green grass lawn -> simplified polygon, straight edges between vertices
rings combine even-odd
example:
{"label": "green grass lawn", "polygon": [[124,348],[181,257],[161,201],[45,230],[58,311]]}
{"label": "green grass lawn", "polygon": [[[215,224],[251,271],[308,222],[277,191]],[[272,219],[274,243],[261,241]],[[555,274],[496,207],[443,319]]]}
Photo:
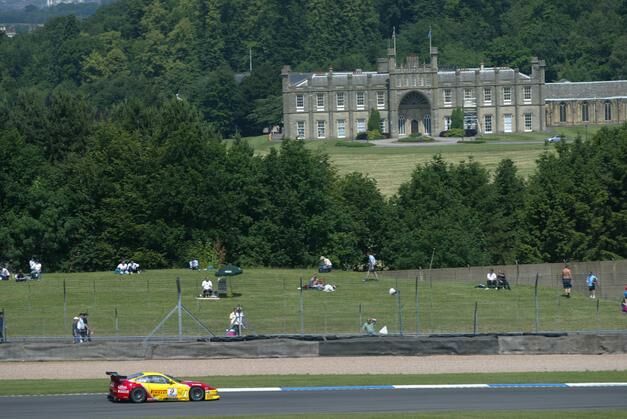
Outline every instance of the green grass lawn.
{"label": "green grass lawn", "polygon": [[[72,317],[83,310],[89,312],[90,324],[97,336],[147,336],[176,304],[176,277],[181,279],[183,304],[216,335],[223,335],[228,323],[228,316],[234,305],[243,305],[249,324],[247,334],[358,334],[362,323],[369,317],[378,318],[378,328],[386,324],[391,334],[399,333],[399,301],[404,333],[474,333],[475,323],[477,333],[543,331],[580,331],[625,330],[627,316],[620,314],[617,301],[591,300],[584,295],[575,294],[571,299],[560,298],[560,291],[552,288],[541,288],[536,309],[533,288],[526,286],[514,287],[512,291],[478,290],[471,283],[453,282],[442,283],[386,278],[384,273],[379,281],[363,282],[364,273],[336,271],[322,275],[328,282],[337,284],[337,292],[329,293],[312,290],[298,292],[301,277],[305,283],[314,270],[284,269],[249,269],[240,276],[229,278],[232,294],[217,301],[196,300],[202,279],[209,274],[215,280],[213,273],[185,270],[154,270],[137,275],[119,276],[110,272],[45,274],[41,281],[18,283],[12,281],[0,282],[0,309],[4,308],[7,336],[70,336]],[[186,315],[183,323],[185,335],[206,336],[206,332]],[[177,335],[177,319],[173,315],[157,335]],[[389,287],[401,289],[400,300],[388,294]],[[476,323],[474,319],[475,302],[477,306]]]}
{"label": "green grass lawn", "polygon": [[[315,140],[307,141],[307,147],[327,153],[340,174],[358,172],[368,175],[376,180],[380,190],[386,197],[395,194],[401,184],[408,181],[417,165],[427,162],[436,154],[441,154],[445,160],[451,163],[466,161],[471,157],[493,172],[501,160],[508,158],[513,161],[522,176],[527,177],[534,172],[537,158],[547,150],[553,150],[554,146],[546,146],[542,140],[551,135],[558,134],[566,135],[568,139],[573,139],[578,135],[585,139],[586,127],[553,128],[551,132],[540,132],[484,135],[485,144],[459,144],[395,147],[337,147],[338,140]],[[266,154],[271,147],[280,147],[280,142],[268,142],[266,136],[247,138],[258,154]],[[586,133],[590,137],[601,128],[589,126]]]}

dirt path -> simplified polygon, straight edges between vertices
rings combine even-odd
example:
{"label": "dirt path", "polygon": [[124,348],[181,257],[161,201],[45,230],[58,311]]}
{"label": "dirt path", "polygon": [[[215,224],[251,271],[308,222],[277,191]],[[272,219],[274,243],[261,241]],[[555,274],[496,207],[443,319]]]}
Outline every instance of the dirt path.
{"label": "dirt path", "polygon": [[0,362],[0,379],[72,378],[105,378],[105,371],[117,371],[121,373],[156,370],[183,377],[196,376],[263,375],[311,374],[418,374],[496,372],[597,371],[627,370],[627,354],[613,354],[609,355],[508,355],[440,356],[408,357],[404,356],[297,358],[243,359],[159,360],[129,361],[21,362]]}

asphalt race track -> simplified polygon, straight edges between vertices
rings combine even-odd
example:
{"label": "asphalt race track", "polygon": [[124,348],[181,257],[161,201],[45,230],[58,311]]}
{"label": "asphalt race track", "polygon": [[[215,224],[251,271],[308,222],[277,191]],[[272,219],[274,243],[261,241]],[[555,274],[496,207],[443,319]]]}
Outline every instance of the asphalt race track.
{"label": "asphalt race track", "polygon": [[245,415],[264,414],[368,412],[413,412],[467,410],[483,410],[608,409],[627,409],[627,386],[616,387],[598,387],[576,388],[550,387],[421,389],[308,391],[254,392],[223,393],[221,401],[207,402],[167,402],[138,404],[109,402],[104,394],[49,396],[0,397],[0,418],[89,418],[179,416]]}

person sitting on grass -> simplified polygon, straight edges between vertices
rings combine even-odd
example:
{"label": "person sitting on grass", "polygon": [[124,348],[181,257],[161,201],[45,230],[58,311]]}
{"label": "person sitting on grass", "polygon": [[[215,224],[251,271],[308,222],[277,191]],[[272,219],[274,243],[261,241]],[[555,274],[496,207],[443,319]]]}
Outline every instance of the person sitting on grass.
{"label": "person sitting on grass", "polygon": [[375,329],[376,322],[377,320],[373,318],[370,318],[363,324],[362,329],[368,336],[375,336],[377,335]]}
{"label": "person sitting on grass", "polygon": [[209,278],[205,277],[205,278],[202,282],[202,297],[204,298],[208,298],[213,296],[213,287],[212,282]]}

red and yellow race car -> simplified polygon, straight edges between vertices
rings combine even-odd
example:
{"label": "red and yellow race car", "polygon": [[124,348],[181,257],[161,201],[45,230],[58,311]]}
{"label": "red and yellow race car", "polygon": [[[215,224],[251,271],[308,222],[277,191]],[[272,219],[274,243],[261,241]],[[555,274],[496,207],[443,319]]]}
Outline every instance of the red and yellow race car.
{"label": "red and yellow race car", "polygon": [[141,372],[125,376],[121,375],[116,372],[106,372],[111,378],[109,389],[108,399],[112,401],[131,401],[137,403],[148,401],[191,401],[214,400],[220,399],[217,389],[204,383],[195,381],[184,381],[162,373],[156,372]]}

